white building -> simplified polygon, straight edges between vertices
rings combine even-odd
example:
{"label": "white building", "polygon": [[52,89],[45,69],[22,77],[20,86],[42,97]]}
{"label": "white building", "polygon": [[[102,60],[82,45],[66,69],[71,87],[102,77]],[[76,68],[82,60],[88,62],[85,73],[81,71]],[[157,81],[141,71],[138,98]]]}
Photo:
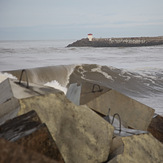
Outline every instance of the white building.
{"label": "white building", "polygon": [[93,37],[93,34],[88,34],[88,37],[89,41],[92,41]]}

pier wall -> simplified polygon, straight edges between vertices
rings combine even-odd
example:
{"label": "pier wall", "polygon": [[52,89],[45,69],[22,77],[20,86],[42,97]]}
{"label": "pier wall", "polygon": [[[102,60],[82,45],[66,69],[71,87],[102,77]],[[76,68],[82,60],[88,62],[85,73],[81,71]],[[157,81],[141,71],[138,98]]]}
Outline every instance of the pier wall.
{"label": "pier wall", "polygon": [[123,38],[93,38],[92,41],[90,41],[86,38],[84,38],[73,43],[68,45],[68,47],[126,47],[143,46],[147,46],[162,45],[163,43],[163,37],[161,36],[159,37],[139,37]]}

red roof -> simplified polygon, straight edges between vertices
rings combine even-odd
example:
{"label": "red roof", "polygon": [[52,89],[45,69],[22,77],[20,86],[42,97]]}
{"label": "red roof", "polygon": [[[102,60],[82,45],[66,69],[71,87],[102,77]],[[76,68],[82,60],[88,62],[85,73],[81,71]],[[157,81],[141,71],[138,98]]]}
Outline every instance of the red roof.
{"label": "red roof", "polygon": [[90,34],[87,35],[94,35],[90,33]]}

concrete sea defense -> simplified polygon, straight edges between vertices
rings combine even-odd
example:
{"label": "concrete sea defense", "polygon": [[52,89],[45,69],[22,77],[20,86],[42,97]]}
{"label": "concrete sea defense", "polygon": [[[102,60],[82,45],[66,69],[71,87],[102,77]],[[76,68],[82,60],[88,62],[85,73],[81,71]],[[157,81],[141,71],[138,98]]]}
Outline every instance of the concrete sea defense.
{"label": "concrete sea defense", "polygon": [[[29,88],[26,88],[26,85],[23,85],[12,83],[8,79],[2,83],[2,89],[5,84],[3,91],[5,95],[5,99],[2,101],[2,105],[4,104],[3,101],[6,99],[17,97],[19,107],[14,107],[10,104],[10,111],[16,111],[19,116],[32,110],[35,110],[38,114],[42,122],[46,123],[47,126],[63,157],[65,162],[69,163],[76,162],[103,162],[107,160],[109,153],[110,145],[112,140],[114,127],[107,122],[86,106],[78,106],[70,102],[66,97],[63,92],[49,89],[49,93],[54,92],[51,94],[47,94],[48,90],[39,94],[36,90],[34,96],[32,91],[38,87],[32,87],[33,83],[29,83]],[[30,136],[30,143],[32,141],[31,135],[26,138],[20,138],[27,142],[22,144],[28,144],[28,139]],[[15,117],[8,116],[8,119],[11,119]],[[44,86],[37,90],[43,90]],[[39,135],[35,133],[30,133],[33,135]],[[11,91],[7,91],[8,87]],[[3,106],[2,110],[6,110]],[[8,86],[6,88],[6,81]],[[15,95],[18,93],[19,96]],[[16,136],[19,134],[17,132]]]}
{"label": "concrete sea defense", "polygon": [[163,36],[159,36],[161,37],[137,37],[119,38],[93,38],[90,42],[88,38],[84,38],[75,42],[72,42],[74,43],[68,45],[67,47],[130,47],[145,46],[149,46],[162,45],[163,43]]}
{"label": "concrete sea defense", "polygon": [[21,99],[20,102],[21,108],[18,114],[23,114],[28,111],[32,108],[37,112],[43,122],[47,122],[46,123],[52,135],[58,146],[60,151],[64,158],[65,162],[71,163],[74,162],[95,162],[102,162],[106,161],[109,154],[110,144],[112,140],[113,134],[113,127],[103,119],[86,106],[77,106],[66,99],[66,95],[58,93],[56,94],[51,94],[43,96],[36,96],[33,98]]}
{"label": "concrete sea defense", "polygon": [[32,83],[31,82],[28,88],[26,82],[23,82],[19,83],[19,81],[10,79],[7,79],[0,83],[0,104],[0,124],[4,123],[6,120],[11,119],[17,116],[18,111],[20,108],[18,99],[19,99],[41,95],[51,93],[60,92],[62,92],[58,90],[50,87],[47,87],[45,86]]}
{"label": "concrete sea defense", "polygon": [[[20,158],[21,162],[37,160],[37,156],[39,162],[50,162],[81,163],[85,162],[92,163],[98,163],[109,162],[113,163],[120,162],[162,162],[163,160],[162,127],[159,125],[162,124],[162,117],[160,116],[153,117],[154,113],[154,109],[140,103],[110,88],[95,82],[96,83],[89,82],[81,78],[72,78],[71,75],[69,82],[70,88],[68,91],[67,96],[61,91],[41,85],[31,83],[21,82],[14,80],[6,80],[0,84],[0,120],[1,124],[0,129],[0,144],[3,150],[1,150],[0,155],[1,162],[9,162],[8,158],[10,159],[16,160]],[[119,115],[120,122],[115,117],[115,122],[118,122],[123,128],[116,133],[116,124],[111,122],[114,115],[115,114]],[[108,110],[110,107],[110,112],[108,115]],[[6,139],[7,142],[1,139],[1,138]],[[19,156],[21,152],[23,157]],[[14,144],[10,142],[14,140]]]}
{"label": "concrete sea defense", "polygon": [[[108,115],[108,113],[108,112],[110,108],[110,112],[109,114],[112,116],[117,113],[119,114],[123,123],[126,127],[129,127],[134,129],[147,131],[147,129],[151,121],[154,114],[154,109],[151,108],[135,100],[116,91],[112,89],[109,89],[103,86],[89,82],[84,82],[81,80],[82,89],[81,90],[80,104],[84,104],[91,108],[91,109],[104,116]],[[74,98],[77,96],[73,95],[75,96]]]}
{"label": "concrete sea defense", "polygon": [[148,127],[151,121],[154,114],[154,109],[153,109],[138,102],[114,90],[111,90],[87,103],[88,106],[94,110],[101,113],[102,114],[106,115],[108,114],[108,110],[110,107],[110,115],[115,115],[113,114],[118,113],[126,126],[134,129],[143,130],[147,130]]}

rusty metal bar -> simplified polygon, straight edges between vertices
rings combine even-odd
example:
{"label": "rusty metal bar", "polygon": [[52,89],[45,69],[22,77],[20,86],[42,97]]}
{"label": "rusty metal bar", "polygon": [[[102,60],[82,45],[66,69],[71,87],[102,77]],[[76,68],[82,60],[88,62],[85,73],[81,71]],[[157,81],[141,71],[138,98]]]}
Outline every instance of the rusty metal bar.
{"label": "rusty metal bar", "polygon": [[27,83],[27,86],[25,87],[29,88],[29,84],[28,79],[27,72],[24,68],[21,72],[20,79],[19,80],[19,84],[21,84],[22,77],[24,72],[25,72],[26,79]]}
{"label": "rusty metal bar", "polygon": [[[102,90],[98,84],[93,84],[92,91],[92,93],[98,92],[102,92],[103,90],[103,88]],[[94,89],[97,88],[97,90]]]}
{"label": "rusty metal bar", "polygon": [[111,124],[113,124],[115,116],[118,116],[119,120],[119,135],[121,132],[121,119],[119,114],[117,113],[116,112],[113,116],[113,118]]}

